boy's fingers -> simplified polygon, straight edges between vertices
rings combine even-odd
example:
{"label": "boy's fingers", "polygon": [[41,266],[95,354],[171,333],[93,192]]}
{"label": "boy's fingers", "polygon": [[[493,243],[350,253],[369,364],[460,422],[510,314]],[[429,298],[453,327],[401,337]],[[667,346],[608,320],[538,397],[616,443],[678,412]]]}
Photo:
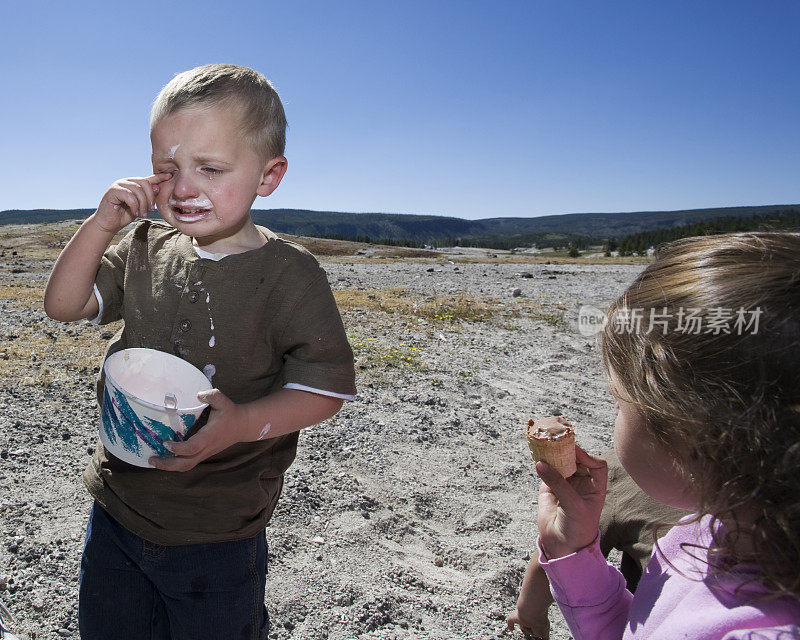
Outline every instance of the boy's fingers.
{"label": "boy's fingers", "polygon": [[223,409],[233,402],[222,392],[217,388],[199,392],[197,395],[198,400],[211,406],[211,408],[219,410]]}
{"label": "boy's fingers", "polygon": [[146,181],[153,186],[157,187],[159,184],[168,180],[172,177],[172,174],[168,172],[159,172],[147,177]]}
{"label": "boy's fingers", "polygon": [[144,178],[140,178],[131,181],[134,185],[133,190],[140,202],[140,208],[139,212],[141,217],[146,217],[148,211],[152,210],[155,205],[155,197],[152,189],[152,185]]}
{"label": "boy's fingers", "polygon": [[133,179],[129,179],[121,182],[121,187],[127,190],[134,197],[136,201],[135,205],[131,209],[131,213],[138,217],[146,216],[146,214],[149,209],[149,198],[145,192],[144,187]]}
{"label": "boy's fingers", "polygon": [[179,471],[177,472],[187,471],[195,467],[199,461],[193,458],[175,458],[158,457],[154,456],[149,459],[150,464],[157,469],[165,471]]}
{"label": "boy's fingers", "polygon": [[170,172],[163,171],[154,173],[145,178],[152,184],[156,184],[164,181],[168,179],[172,175]]}
{"label": "boy's fingers", "polygon": [[176,456],[180,456],[185,457],[197,455],[206,447],[205,438],[201,437],[204,434],[202,430],[193,437],[188,440],[181,442],[170,442],[168,448]]}
{"label": "boy's fingers", "polygon": [[136,179],[136,182],[141,186],[145,193],[147,197],[150,210],[155,209],[155,194],[158,193],[159,188],[157,184],[152,183],[149,178]]}
{"label": "boy's fingers", "polygon": [[118,202],[126,207],[133,216],[137,215],[139,204],[139,202],[134,193],[127,187],[120,186],[115,196]]}
{"label": "boy's fingers", "polygon": [[205,452],[207,447],[207,437],[202,430],[189,439],[189,440],[181,442],[175,441],[164,442],[165,446],[175,455],[171,457],[151,457],[150,462],[155,467],[162,470],[171,471],[185,471],[191,469],[208,456]]}

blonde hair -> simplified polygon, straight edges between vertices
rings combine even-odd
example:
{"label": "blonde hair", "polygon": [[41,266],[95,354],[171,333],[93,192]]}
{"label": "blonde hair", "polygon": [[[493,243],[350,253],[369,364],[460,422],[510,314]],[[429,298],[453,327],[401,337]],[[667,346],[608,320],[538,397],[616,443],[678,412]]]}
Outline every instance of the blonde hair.
{"label": "blonde hair", "polygon": [[162,118],[188,107],[205,106],[220,106],[237,108],[240,113],[242,130],[255,152],[265,160],[284,155],[287,123],[282,103],[272,84],[261,74],[247,67],[228,64],[208,64],[178,74],[160,91],[153,104],[150,120],[150,132]]}
{"label": "blonde hair", "polygon": [[[680,240],[661,247],[656,258],[609,309],[601,340],[604,365],[614,376],[623,395],[637,406],[648,428],[692,480],[700,495],[700,514],[712,514],[712,531],[716,522],[725,521],[724,533],[716,534],[709,558],[721,559],[721,567],[743,562],[757,563],[763,569],[762,580],[776,595],[800,596],[800,412],[800,233],[742,233]],[[655,328],[648,326],[633,331],[629,321],[636,309],[645,320],[653,313],[663,321]],[[690,309],[707,325],[698,332],[685,331],[686,311]],[[720,317],[719,309],[731,311],[728,331],[711,321]],[[759,323],[736,327],[733,319],[742,316]]]}

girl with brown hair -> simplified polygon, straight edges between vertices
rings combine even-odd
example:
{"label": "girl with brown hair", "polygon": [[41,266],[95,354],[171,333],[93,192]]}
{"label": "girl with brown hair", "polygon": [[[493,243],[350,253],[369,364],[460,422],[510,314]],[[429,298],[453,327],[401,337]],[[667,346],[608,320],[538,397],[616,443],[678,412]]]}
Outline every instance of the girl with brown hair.
{"label": "girl with brown hair", "polygon": [[659,541],[634,597],[626,589],[621,575],[599,553],[597,530],[606,486],[606,462],[577,448],[578,473],[567,480],[542,462],[536,465],[542,482],[539,501],[539,551],[554,594],[576,640],[634,638],[752,639],[777,640],[800,638],[800,282],[800,233],[748,233],[686,239],[667,245],[609,310],[600,342],[611,389],[619,404],[613,442],[620,461],[635,482],[649,495],[662,503],[694,512]]}

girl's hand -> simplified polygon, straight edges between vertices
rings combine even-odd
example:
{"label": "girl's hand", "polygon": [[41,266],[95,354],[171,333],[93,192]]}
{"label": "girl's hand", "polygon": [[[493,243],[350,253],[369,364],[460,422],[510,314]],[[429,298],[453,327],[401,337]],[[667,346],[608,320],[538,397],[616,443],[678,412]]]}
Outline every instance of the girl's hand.
{"label": "girl's hand", "polygon": [[607,464],[603,459],[593,456],[576,446],[576,456],[578,471],[568,479],[564,479],[558,472],[544,462],[536,463],[536,470],[541,480],[538,505],[538,525],[542,549],[549,560],[569,555],[591,544],[597,535],[601,511],[605,500],[607,477]]}
{"label": "girl's hand", "polygon": [[121,179],[113,183],[103,197],[94,216],[97,225],[104,231],[111,233],[115,233],[137,218],[145,218],[148,212],[155,209],[155,198],[160,189],[159,184],[171,178],[171,174],[162,172],[145,178],[137,177]]}

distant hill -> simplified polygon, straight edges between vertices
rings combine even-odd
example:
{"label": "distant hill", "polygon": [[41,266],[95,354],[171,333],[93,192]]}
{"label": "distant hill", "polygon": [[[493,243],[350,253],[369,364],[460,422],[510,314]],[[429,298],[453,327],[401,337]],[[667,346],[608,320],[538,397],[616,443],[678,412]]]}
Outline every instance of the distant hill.
{"label": "distant hill", "polygon": [[[800,213],[800,205],[766,205],[672,211],[654,211],[615,213],[578,213],[525,218],[492,218],[473,220],[442,216],[381,213],[356,213],[294,209],[252,210],[254,221],[277,232],[295,235],[419,246],[425,244],[443,246],[452,245],[493,247],[498,249],[525,246],[564,246],[571,243],[582,245],[598,243],[643,232],[677,228],[721,217],[734,218],[766,217]],[[69,210],[10,210],[0,212],[0,224],[33,224],[85,218],[92,213],[91,209]]]}
{"label": "distant hill", "polygon": [[95,209],[48,210],[50,209],[35,209],[33,210],[10,210],[0,211],[0,225],[15,224],[39,224],[57,222],[68,220],[86,219]]}

